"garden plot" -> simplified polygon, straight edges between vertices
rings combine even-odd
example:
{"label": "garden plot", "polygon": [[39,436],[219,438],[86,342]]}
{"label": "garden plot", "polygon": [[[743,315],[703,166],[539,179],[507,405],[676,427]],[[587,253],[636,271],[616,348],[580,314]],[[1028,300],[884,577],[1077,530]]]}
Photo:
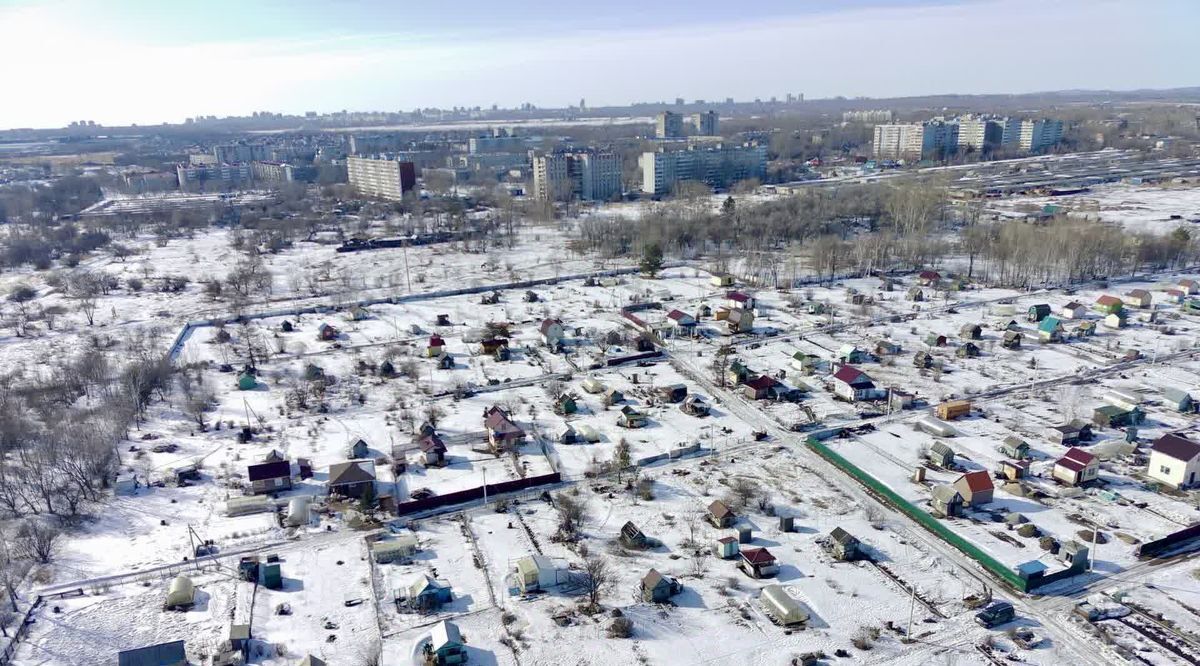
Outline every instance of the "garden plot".
{"label": "garden plot", "polygon": [[1006,216],[1023,216],[1027,210],[1038,210],[1047,205],[1062,206],[1070,215],[1091,217],[1121,225],[1130,229],[1161,234],[1166,234],[1192,220],[1200,219],[1200,189],[1183,187],[1156,187],[1128,184],[1095,185],[1089,192],[1069,197],[1012,197],[989,200],[989,209]]}
{"label": "garden plot", "polygon": [[[74,666],[80,664],[115,664],[117,652],[163,642],[186,640],[190,655],[215,654],[227,636],[230,618],[235,609],[238,583],[223,573],[197,575],[193,580],[196,586],[195,606],[189,611],[169,611],[162,609],[171,578],[154,579],[145,587],[133,584],[87,591],[85,596],[48,600],[17,654],[17,663],[42,664],[46,666]],[[52,612],[51,607],[57,607],[61,612]]]}
{"label": "garden plot", "polygon": [[[378,647],[380,638],[366,545],[362,539],[349,534],[342,538],[291,546],[275,551],[281,557],[282,589],[274,590],[259,586],[254,605],[254,634],[256,639],[274,645],[286,645],[287,655],[256,662],[276,666],[295,663],[295,659],[310,653],[336,664],[338,658],[364,660],[372,649]],[[291,614],[279,614],[283,604]]]}
{"label": "garden plot", "polygon": [[[454,617],[450,621],[459,628],[464,641],[468,664],[475,666],[516,666],[520,664],[538,663],[528,661],[523,654],[519,663],[513,653],[500,639],[506,639],[501,611],[496,608]],[[387,638],[380,663],[392,666],[424,666],[423,648],[430,641],[432,625],[427,625],[404,630]],[[575,654],[575,648],[571,645],[571,652]],[[558,656],[563,655],[560,649]],[[553,660],[547,663],[558,663]]]}

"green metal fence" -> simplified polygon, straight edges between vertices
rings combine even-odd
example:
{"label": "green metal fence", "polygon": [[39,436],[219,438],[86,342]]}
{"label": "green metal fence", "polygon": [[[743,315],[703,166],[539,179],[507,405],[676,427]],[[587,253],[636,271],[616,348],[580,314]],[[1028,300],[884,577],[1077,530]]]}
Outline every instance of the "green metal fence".
{"label": "green metal fence", "polygon": [[1013,571],[975,545],[967,541],[952,531],[930,514],[905,499],[869,474],[857,467],[815,438],[810,437],[805,440],[807,445],[821,456],[854,478],[924,527],[977,562],[986,569],[1019,591],[1024,592],[1028,591],[1028,582]]}

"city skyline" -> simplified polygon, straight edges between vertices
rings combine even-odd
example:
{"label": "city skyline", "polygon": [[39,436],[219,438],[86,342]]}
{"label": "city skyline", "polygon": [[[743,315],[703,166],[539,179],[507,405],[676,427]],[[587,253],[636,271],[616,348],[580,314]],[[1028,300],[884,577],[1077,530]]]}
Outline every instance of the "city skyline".
{"label": "city skyline", "polygon": [[[781,97],[791,91],[815,98],[868,96],[878,98],[950,93],[1021,93],[1068,89],[1144,89],[1196,85],[1187,67],[1188,30],[1197,24],[1200,8],[1191,3],[1163,0],[1132,6],[1111,2],[965,1],[757,3],[726,20],[715,2],[667,3],[648,8],[623,0],[596,11],[557,7],[541,0],[521,3],[502,13],[477,1],[457,6],[453,21],[444,20],[444,7],[417,4],[400,9],[378,2],[237,4],[225,1],[184,8],[139,1],[105,4],[62,0],[0,3],[0,56],[17,65],[6,72],[10,89],[24,91],[23,103],[0,108],[0,127],[56,127],[84,118],[106,125],[175,123],[196,115],[247,115],[256,109],[288,113],[411,110],[418,107],[569,106],[583,98],[593,107],[657,100]],[[1025,32],[1036,48],[1006,49]],[[666,66],[671,76],[637,76]]]}

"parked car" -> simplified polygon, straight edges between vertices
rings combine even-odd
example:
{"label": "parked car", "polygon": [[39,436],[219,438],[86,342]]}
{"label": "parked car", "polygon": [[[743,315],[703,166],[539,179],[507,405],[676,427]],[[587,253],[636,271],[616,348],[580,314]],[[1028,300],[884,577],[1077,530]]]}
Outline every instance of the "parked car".
{"label": "parked car", "polygon": [[1006,601],[996,601],[991,604],[975,615],[976,622],[986,628],[993,628],[1011,621],[1015,618],[1015,610],[1012,604]]}

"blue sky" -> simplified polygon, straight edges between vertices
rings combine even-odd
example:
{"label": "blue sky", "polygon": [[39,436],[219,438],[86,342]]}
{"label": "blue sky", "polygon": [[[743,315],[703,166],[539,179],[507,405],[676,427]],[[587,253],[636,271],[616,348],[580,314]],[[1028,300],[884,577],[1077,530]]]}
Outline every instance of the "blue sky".
{"label": "blue sky", "polygon": [[238,114],[253,111],[410,110],[418,106],[567,105],[586,97],[590,106],[675,98],[748,99],[802,92],[808,97],[1024,92],[1071,88],[1158,88],[1200,84],[1192,42],[1200,22],[1200,2],[1193,0],[930,0],[762,0],[758,2],[615,0],[599,3],[539,0],[425,2],[421,0],[290,0],[211,0],[199,3],[135,0],[0,0],[0,51],[6,94],[0,109],[0,126],[60,126],[74,118],[109,123],[178,121],[197,114]]}

